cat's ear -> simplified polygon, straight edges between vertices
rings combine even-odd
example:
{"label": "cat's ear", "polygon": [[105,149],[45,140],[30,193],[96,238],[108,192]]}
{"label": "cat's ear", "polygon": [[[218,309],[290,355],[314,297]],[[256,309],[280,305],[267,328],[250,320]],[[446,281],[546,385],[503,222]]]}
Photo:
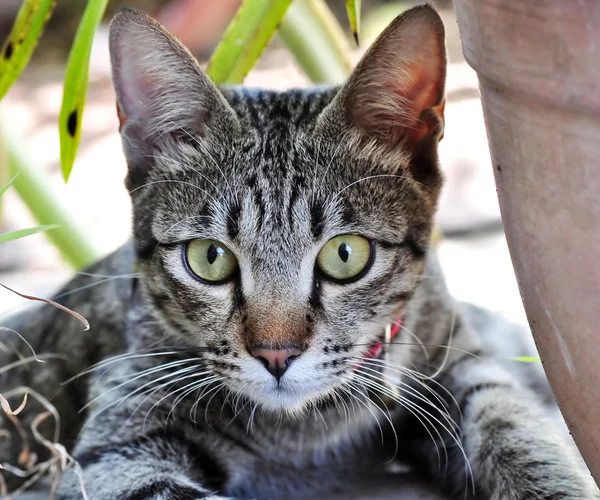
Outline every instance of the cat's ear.
{"label": "cat's ear", "polygon": [[423,5],[406,11],[395,19],[377,39],[359,63],[350,77],[320,118],[323,124],[328,123],[328,129],[340,122],[346,132],[349,128],[358,132],[363,139],[373,141],[386,150],[392,150],[400,145],[405,149],[412,150],[425,139],[437,134],[436,139],[440,138],[443,131],[444,92],[446,73],[446,59],[444,26],[437,12],[431,6]]}
{"label": "cat's ear", "polygon": [[224,132],[218,128],[234,126],[236,121],[234,113],[222,95],[185,47],[154,20],[131,9],[124,8],[113,20],[110,27],[110,47],[113,81],[117,97],[117,107],[122,135],[132,140],[143,141],[149,144],[161,138],[173,134],[201,137],[210,132]]}

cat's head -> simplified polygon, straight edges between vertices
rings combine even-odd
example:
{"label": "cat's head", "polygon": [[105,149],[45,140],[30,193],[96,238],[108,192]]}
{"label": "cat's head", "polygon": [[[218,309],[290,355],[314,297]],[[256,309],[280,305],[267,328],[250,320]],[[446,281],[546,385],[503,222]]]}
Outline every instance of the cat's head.
{"label": "cat's head", "polygon": [[441,181],[436,148],[442,134],[446,63],[443,25],[436,11],[424,5],[398,16],[370,49],[341,89],[294,90],[282,93],[238,88],[218,90],[184,47],[152,20],[131,10],[122,11],[112,22],[110,44],[122,139],[129,168],[127,183],[133,199],[135,241],[144,290],[165,332],[165,343],[207,348],[203,356],[210,371],[230,388],[269,409],[294,412],[325,398],[352,379],[359,360],[389,324],[401,316],[422,271]]}

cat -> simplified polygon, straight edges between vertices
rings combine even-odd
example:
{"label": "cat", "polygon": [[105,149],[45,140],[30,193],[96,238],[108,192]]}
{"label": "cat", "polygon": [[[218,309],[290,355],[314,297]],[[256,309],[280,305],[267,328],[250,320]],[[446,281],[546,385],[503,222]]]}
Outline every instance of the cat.
{"label": "cat", "polygon": [[[502,500],[599,499],[597,489],[540,404],[536,395],[488,350],[474,330],[468,310],[449,295],[429,243],[442,178],[436,148],[442,136],[446,58],[443,22],[433,8],[423,5],[405,11],[376,40],[343,86],[279,92],[235,87],[216,88],[186,49],[156,22],[134,10],[121,10],[110,26],[110,49],[120,128],[128,169],[126,184],[133,202],[133,241],[87,271],[93,276],[121,276],[82,291],[91,278],[78,275],[56,298],[88,318],[93,328],[84,334],[77,321],[45,307],[9,320],[8,325],[26,336],[38,352],[62,355],[60,359],[48,357],[45,365],[22,363],[0,376],[3,392],[24,384],[51,399],[61,417],[61,442],[78,462],[89,499],[325,498],[363,483],[395,463],[405,465],[447,497]],[[81,499],[81,484],[74,468],[65,473],[56,493],[59,500]],[[42,406],[32,397],[22,417],[26,429]],[[22,444],[14,438],[0,453],[15,458]],[[5,350],[22,345],[15,336]],[[3,365],[15,359],[1,353]],[[49,437],[51,425],[39,429]]]}

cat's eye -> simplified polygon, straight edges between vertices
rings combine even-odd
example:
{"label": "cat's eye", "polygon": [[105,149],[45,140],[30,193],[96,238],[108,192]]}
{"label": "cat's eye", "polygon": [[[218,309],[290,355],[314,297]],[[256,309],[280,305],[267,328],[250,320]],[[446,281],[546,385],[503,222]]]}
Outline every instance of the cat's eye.
{"label": "cat's eye", "polygon": [[338,236],[331,239],[321,249],[317,257],[317,265],[320,271],[326,276],[334,280],[341,282],[351,281],[360,278],[368,269],[372,260],[372,244],[367,238],[357,235],[348,234]]}
{"label": "cat's eye", "polygon": [[185,248],[185,259],[188,269],[196,276],[208,282],[216,284],[224,281],[231,277],[237,271],[238,265],[237,259],[229,249],[223,244],[217,241],[208,239],[196,239],[188,242]]}

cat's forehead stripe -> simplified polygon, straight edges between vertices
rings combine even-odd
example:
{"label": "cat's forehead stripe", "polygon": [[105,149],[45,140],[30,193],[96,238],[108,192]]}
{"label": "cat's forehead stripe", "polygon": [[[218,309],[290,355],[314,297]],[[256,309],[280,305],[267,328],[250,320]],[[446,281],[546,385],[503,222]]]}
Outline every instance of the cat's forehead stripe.
{"label": "cat's forehead stripe", "polygon": [[300,126],[310,123],[315,117],[331,100],[336,93],[336,89],[331,88],[313,89],[295,89],[284,92],[280,92],[240,87],[228,87],[222,89],[223,94],[244,124],[257,127],[263,130],[274,120],[280,119],[284,121],[287,127]]}

